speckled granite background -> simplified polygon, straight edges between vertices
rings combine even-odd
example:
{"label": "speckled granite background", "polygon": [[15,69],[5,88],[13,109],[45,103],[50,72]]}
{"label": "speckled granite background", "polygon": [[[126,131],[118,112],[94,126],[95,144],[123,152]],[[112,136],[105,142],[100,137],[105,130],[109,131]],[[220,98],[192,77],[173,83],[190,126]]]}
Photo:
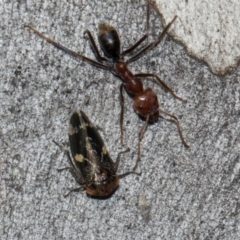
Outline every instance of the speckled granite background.
{"label": "speckled granite background", "polygon": [[[27,22],[42,32],[74,50],[94,58],[87,38],[82,35],[86,27],[96,36],[97,24],[102,21],[108,21],[117,28],[121,37],[123,50],[134,42],[145,32],[146,20],[146,10],[145,1],[61,1],[53,3],[44,1],[5,1],[0,6],[1,19],[0,54],[0,113],[1,117],[0,140],[0,167],[1,171],[0,214],[0,239],[240,239],[239,214],[240,138],[239,123],[240,110],[239,96],[240,84],[239,68],[232,75],[218,76],[212,74],[206,64],[187,55],[183,46],[169,36],[157,47],[145,56],[129,66],[134,73],[145,72],[153,72],[159,75],[174,91],[189,101],[185,104],[175,99],[152,82],[145,80],[143,85],[151,87],[155,90],[161,103],[161,108],[174,114],[179,117],[185,138],[191,146],[188,150],[181,143],[175,123],[161,119],[156,123],[149,126],[142,141],[141,176],[131,175],[121,181],[119,188],[110,199],[102,201],[88,198],[84,193],[74,193],[67,198],[62,197],[71,187],[78,186],[68,171],[59,173],[57,169],[67,165],[67,159],[63,152],[51,140],[59,141],[68,146],[67,128],[71,113],[76,109],[83,109],[93,122],[98,125],[111,155],[115,160],[117,153],[127,146],[131,147],[131,152],[124,155],[119,168],[119,173],[131,169],[136,159],[138,133],[143,123],[133,111],[131,99],[125,93],[125,117],[124,122],[125,146],[120,146],[119,112],[120,114],[119,93],[120,81],[109,73],[95,68],[76,60],[53,47],[22,26]],[[150,41],[160,33],[163,27],[156,11],[151,11],[150,32]]]}

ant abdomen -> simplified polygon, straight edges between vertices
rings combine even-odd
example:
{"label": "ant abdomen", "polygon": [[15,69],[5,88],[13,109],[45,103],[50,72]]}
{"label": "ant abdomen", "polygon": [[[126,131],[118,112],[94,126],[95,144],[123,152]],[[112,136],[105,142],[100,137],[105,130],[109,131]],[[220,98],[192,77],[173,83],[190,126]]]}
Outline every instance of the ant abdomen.
{"label": "ant abdomen", "polygon": [[119,36],[117,32],[114,27],[113,27],[107,23],[100,23],[98,27],[98,38],[100,46],[106,57],[113,59],[119,59],[120,53],[120,41]]}
{"label": "ant abdomen", "polygon": [[147,88],[139,94],[134,97],[133,100],[133,105],[134,109],[137,113],[138,114],[143,117],[146,118],[149,116],[149,122],[154,122],[158,120],[159,114],[159,107],[157,95],[156,96],[155,92],[151,90],[153,89]]}

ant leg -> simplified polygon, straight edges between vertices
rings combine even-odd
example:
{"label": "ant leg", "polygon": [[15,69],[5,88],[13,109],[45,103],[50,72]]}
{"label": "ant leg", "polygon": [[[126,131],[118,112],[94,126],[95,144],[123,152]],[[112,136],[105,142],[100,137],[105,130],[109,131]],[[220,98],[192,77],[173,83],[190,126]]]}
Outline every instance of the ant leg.
{"label": "ant leg", "polygon": [[124,151],[119,152],[115,163],[115,172],[117,172],[120,160],[120,158],[122,154],[130,151],[130,148],[128,148]]}
{"label": "ant leg", "polygon": [[64,197],[65,198],[69,196],[72,192],[84,191],[85,189],[85,187],[81,186],[83,187],[74,188],[70,190],[67,194],[63,195]]}
{"label": "ant leg", "polygon": [[33,32],[42,38],[55,47],[72,56],[78,59],[80,59],[85,62],[89,63],[89,64],[99,68],[111,71],[111,69],[110,67],[98,62],[94,60],[84,56],[69,49],[65,47],[51,39],[52,38],[47,37],[34,28],[29,25],[26,25],[25,23],[24,27],[31,29]]}
{"label": "ant leg", "polygon": [[150,5],[149,1],[147,1],[148,5],[147,3],[147,36],[149,32],[149,26],[150,12]]}
{"label": "ant leg", "polygon": [[141,175],[141,171],[139,172],[134,171],[134,168],[133,171],[129,171],[125,173],[118,175],[119,179],[121,179],[131,174]]}
{"label": "ant leg", "polygon": [[148,35],[149,34],[146,34],[138,40],[135,44],[121,53],[121,58],[122,58],[126,55],[130,53],[136,48],[144,41],[147,39]]}
{"label": "ant leg", "polygon": [[124,58],[124,56],[130,53],[136,48],[144,41],[148,38],[149,26],[149,15],[150,9],[149,11],[150,6],[149,8],[150,3],[147,1],[148,2],[147,7],[147,30],[143,37],[142,37],[131,47],[127,49],[121,53],[121,58]]}
{"label": "ant leg", "polygon": [[120,124],[121,140],[121,145],[123,145],[123,126],[124,110],[124,102],[123,89],[124,87],[123,82],[120,86],[120,101],[121,107],[120,120]]}
{"label": "ant leg", "polygon": [[90,31],[89,30],[85,30],[84,33],[85,34],[87,34],[89,38],[91,47],[92,47],[92,49],[97,60],[97,61],[102,62],[107,62],[107,59],[101,56],[101,54],[100,54],[96,44],[92,35]]}
{"label": "ant leg", "polygon": [[139,73],[141,74],[136,74],[133,76],[140,77],[153,77],[157,79],[158,83],[159,83],[164,87],[166,91],[169,91],[172,95],[174,97],[184,102],[186,102],[188,101],[184,99],[175,94],[171,88],[167,86],[167,84],[162,81],[156,74],[146,73]]}
{"label": "ant leg", "polygon": [[176,116],[164,111],[159,109],[160,113],[161,111],[162,113],[167,115],[174,119],[177,125],[179,134],[183,144],[184,144],[185,147],[190,147],[186,142],[183,136],[179,121],[177,117]]}
{"label": "ant leg", "polygon": [[141,57],[149,50],[153,48],[158,44],[160,43],[163,38],[167,33],[169,29],[174,22],[176,20],[177,16],[175,16],[172,21],[168,24],[158,38],[153,42],[144,47],[144,48],[129,59],[126,62],[126,64],[128,64],[135,61]]}
{"label": "ant leg", "polygon": [[145,131],[148,125],[149,119],[150,116],[148,115],[144,124],[141,129],[139,133],[138,140],[138,154],[137,159],[135,165],[133,169],[135,171],[138,166],[139,161],[140,161],[141,145],[141,141],[143,137]]}
{"label": "ant leg", "polygon": [[[141,170],[140,172],[136,172],[135,169],[136,164],[137,166],[137,161],[133,169],[131,170],[133,171],[129,171],[122,174],[118,175],[119,179],[123,178],[130,174],[134,174],[141,175]],[[129,147],[128,149],[124,151],[119,153],[117,158],[116,165],[118,168],[118,164],[120,159],[120,154],[124,153],[130,150]],[[117,172],[117,169],[116,170]]]}

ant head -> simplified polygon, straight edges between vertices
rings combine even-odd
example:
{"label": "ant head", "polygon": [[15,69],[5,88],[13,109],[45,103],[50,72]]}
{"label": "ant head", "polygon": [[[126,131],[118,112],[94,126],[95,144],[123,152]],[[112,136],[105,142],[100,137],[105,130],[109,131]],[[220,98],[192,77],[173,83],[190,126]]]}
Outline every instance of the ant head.
{"label": "ant head", "polygon": [[135,111],[141,116],[145,118],[147,118],[149,115],[149,122],[154,122],[158,120],[159,114],[159,108],[158,99],[156,95],[152,90],[153,89],[148,88],[137,95],[133,98],[133,106]]}
{"label": "ant head", "polygon": [[107,57],[111,59],[118,60],[120,57],[120,41],[119,36],[117,32],[114,27],[113,27],[107,23],[100,23],[98,27],[98,38],[101,48],[105,55]]}

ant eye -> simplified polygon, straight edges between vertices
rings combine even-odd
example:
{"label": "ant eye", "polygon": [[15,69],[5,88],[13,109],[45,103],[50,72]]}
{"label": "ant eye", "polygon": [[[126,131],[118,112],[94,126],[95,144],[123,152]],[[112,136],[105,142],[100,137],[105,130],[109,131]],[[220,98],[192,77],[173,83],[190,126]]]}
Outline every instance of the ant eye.
{"label": "ant eye", "polygon": [[142,109],[144,107],[141,105],[139,105],[139,108]]}

